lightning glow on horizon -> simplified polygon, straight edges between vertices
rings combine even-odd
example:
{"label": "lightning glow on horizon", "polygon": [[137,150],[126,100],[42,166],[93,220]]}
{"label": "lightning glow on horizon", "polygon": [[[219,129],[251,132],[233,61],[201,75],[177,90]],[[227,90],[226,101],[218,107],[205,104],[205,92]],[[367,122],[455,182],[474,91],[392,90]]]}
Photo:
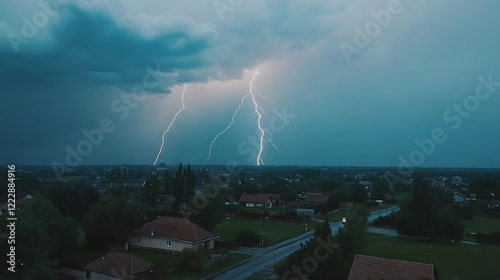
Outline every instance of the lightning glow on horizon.
{"label": "lightning glow on horizon", "polygon": [[184,101],[185,96],[186,92],[186,87],[184,83],[183,87],[183,91],[181,100],[182,106],[182,108],[177,112],[165,131],[163,132],[162,137],[161,145],[153,165],[156,165],[162,152],[164,146],[165,140],[165,136],[170,130],[171,128],[175,133],[173,126],[177,118],[182,111],[186,110],[186,107]]}
{"label": "lightning glow on horizon", "polygon": [[260,106],[257,100],[256,95],[266,99],[272,104],[273,104],[269,98],[265,96],[260,94],[258,90],[254,84],[255,76],[260,72],[256,71],[253,75],[249,85],[250,86],[248,94],[247,94],[242,97],[238,106],[235,110],[231,120],[224,130],[218,133],[213,139],[209,147],[208,156],[205,160],[205,163],[211,158],[212,154],[212,149],[214,145],[218,138],[229,130],[235,122],[235,119],[242,107],[246,98],[251,97],[254,106],[254,110],[257,115],[257,125],[258,129],[256,135],[260,133],[259,140],[259,147],[256,159],[256,165],[264,164],[264,161],[262,159],[262,154],[264,147],[264,139],[266,139],[272,144],[275,149],[277,149],[276,145],[272,141],[266,134],[263,128],[261,122],[264,115],[267,119],[267,115],[264,111]]}

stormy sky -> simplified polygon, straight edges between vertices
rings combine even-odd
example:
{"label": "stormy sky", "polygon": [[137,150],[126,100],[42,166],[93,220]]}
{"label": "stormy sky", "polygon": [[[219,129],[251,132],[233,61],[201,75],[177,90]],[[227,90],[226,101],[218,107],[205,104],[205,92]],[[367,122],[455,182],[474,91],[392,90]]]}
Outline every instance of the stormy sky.
{"label": "stormy sky", "polygon": [[[0,160],[2,164],[78,166],[88,164],[153,164],[162,141],[162,134],[182,106],[183,85],[186,89],[183,110],[167,135],[159,162],[203,164],[208,155],[208,148],[213,138],[227,126],[242,97],[249,92],[251,79],[256,71],[254,92],[261,116],[261,126],[266,133],[261,160],[267,165],[462,167],[500,167],[500,71],[499,2],[494,0],[468,1],[355,0],[279,1],[219,0],[199,1],[136,1],[58,0],[24,1],[6,0],[0,2],[0,123],[1,127]],[[251,98],[246,98],[232,127],[214,143],[209,164],[226,164],[255,165],[259,147],[258,117]]]}

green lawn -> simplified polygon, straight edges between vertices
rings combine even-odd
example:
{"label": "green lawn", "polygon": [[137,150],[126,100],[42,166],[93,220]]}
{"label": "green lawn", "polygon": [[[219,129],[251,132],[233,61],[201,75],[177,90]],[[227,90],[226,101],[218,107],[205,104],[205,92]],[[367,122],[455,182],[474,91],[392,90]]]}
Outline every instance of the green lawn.
{"label": "green lawn", "polygon": [[447,245],[447,243],[438,243],[404,237],[385,237],[381,238],[372,238],[371,242],[364,251],[364,254],[369,255],[390,258],[426,263],[430,263],[435,265],[441,279],[454,279],[465,280],[469,279],[473,280],[480,279],[500,279],[500,269],[498,269],[500,262],[500,247],[491,245],[477,245],[459,244]]}
{"label": "green lawn", "polygon": [[173,267],[175,263],[181,259],[181,254],[174,255],[171,253],[152,250],[143,249],[131,248],[127,253],[131,254],[137,257],[141,258],[157,265],[160,270],[166,270]]}
{"label": "green lawn", "polygon": [[[327,214],[326,216],[327,217],[329,222],[340,222],[344,216],[345,217],[347,215],[346,210],[339,210],[339,211],[335,213]],[[323,220],[325,217],[325,216],[320,216],[322,217],[318,218]],[[348,211],[350,211],[349,209]]]}
{"label": "green lawn", "polygon": [[[305,232],[305,226],[307,223],[307,231],[314,230],[319,223],[311,221],[287,221],[267,219],[263,215],[262,222],[262,236],[266,247],[273,244],[292,238]],[[223,220],[211,231],[220,236],[223,241],[234,241],[238,232],[241,230],[253,230],[258,237],[260,230],[260,219],[255,219],[235,217],[228,220],[226,219]]]}
{"label": "green lawn", "polygon": [[252,257],[251,255],[235,253],[229,253],[228,257],[225,259],[217,262],[200,272],[190,272],[178,271],[170,274],[160,279],[176,280],[199,279],[211,275],[215,273],[223,270],[233,265],[235,265],[247,259]]}
{"label": "green lawn", "polygon": [[465,222],[466,225],[465,232],[467,234],[470,232],[478,232],[487,233],[496,232],[500,231],[500,219],[490,218],[478,216],[474,216],[472,220],[466,221]]}
{"label": "green lawn", "polygon": [[397,199],[399,203],[400,200],[405,198],[411,196],[411,192],[397,192],[396,195],[392,196],[393,195],[386,195],[390,198],[392,197]]}

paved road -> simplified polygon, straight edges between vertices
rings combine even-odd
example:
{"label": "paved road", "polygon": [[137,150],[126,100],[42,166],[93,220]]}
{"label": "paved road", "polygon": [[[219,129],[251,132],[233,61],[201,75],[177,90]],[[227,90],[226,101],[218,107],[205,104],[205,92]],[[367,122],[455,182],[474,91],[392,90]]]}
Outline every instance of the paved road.
{"label": "paved road", "polygon": [[[265,250],[263,254],[250,259],[247,261],[239,265],[207,279],[224,280],[243,279],[249,277],[265,267],[269,267],[283,259],[287,256],[300,248],[300,243],[304,243],[312,237],[315,231],[313,230],[293,238],[269,247]],[[398,211],[400,207],[396,206],[386,209],[372,212],[368,218],[368,222],[375,220],[379,215],[383,216],[392,212],[393,211]],[[330,222],[332,233],[336,234],[341,226],[341,222]]]}

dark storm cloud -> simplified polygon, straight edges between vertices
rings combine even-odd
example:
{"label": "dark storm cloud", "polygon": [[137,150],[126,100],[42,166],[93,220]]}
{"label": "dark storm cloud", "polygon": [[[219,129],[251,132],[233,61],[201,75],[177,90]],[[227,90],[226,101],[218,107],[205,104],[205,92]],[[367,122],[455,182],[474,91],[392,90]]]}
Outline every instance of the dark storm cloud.
{"label": "dark storm cloud", "polygon": [[[122,86],[141,83],[146,71],[146,66],[159,69],[162,73],[172,73],[204,67],[207,63],[202,56],[205,50],[214,46],[216,33],[210,26],[202,26],[187,18],[181,17],[174,18],[164,23],[165,28],[148,37],[141,33],[139,29],[134,29],[127,25],[118,23],[109,13],[95,9],[89,9],[85,10],[76,5],[66,7],[62,10],[61,19],[50,30],[53,43],[44,51],[37,51],[23,44],[18,45],[20,50],[17,54],[11,49],[5,48],[0,48],[0,60],[4,63],[0,64],[0,83],[6,87],[35,87],[57,85],[57,86],[86,87],[93,84]],[[176,82],[174,77],[170,84],[164,85],[163,91]],[[27,42],[32,44],[36,42]]]}

